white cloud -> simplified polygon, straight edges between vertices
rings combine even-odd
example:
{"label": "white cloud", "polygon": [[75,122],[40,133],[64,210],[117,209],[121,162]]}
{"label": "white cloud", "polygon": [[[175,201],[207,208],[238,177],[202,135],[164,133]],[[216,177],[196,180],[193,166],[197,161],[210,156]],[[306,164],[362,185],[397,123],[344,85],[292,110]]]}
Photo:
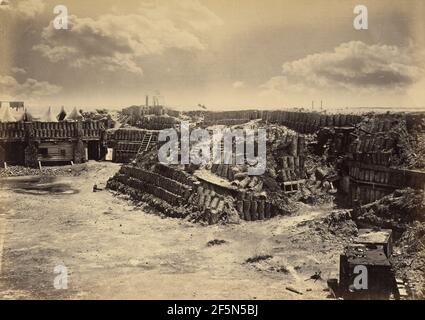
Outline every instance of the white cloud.
{"label": "white cloud", "polygon": [[2,1],[0,4],[0,10],[4,11],[8,11],[19,15],[25,17],[34,17],[37,15],[42,13],[45,7],[45,5],[42,0],[19,0],[15,1]]}
{"label": "white cloud", "polygon": [[245,87],[245,83],[242,81],[235,81],[232,85],[233,88],[236,89],[240,89]]}
{"label": "white cloud", "polygon": [[14,77],[8,75],[4,76],[0,76],[0,95],[8,98],[15,99],[19,98],[22,99],[35,98],[52,95],[58,93],[61,89],[61,87],[51,84],[45,81],[40,81],[30,78],[26,79],[23,83],[19,83]]}
{"label": "white cloud", "polygon": [[424,70],[419,67],[411,48],[401,48],[396,46],[382,45],[369,45],[359,41],[353,41],[339,45],[331,52],[326,52],[310,55],[298,60],[284,63],[282,67],[282,75],[273,78],[261,86],[263,90],[263,94],[308,93],[330,90],[337,90],[349,92],[379,92],[387,90],[393,91],[403,91],[416,82],[422,77]]}
{"label": "white cloud", "polygon": [[17,67],[13,67],[11,70],[13,73],[18,74],[22,74],[22,75],[26,74],[26,70],[22,68]]}
{"label": "white cloud", "polygon": [[43,42],[33,48],[38,51],[53,62],[65,60],[73,67],[79,67],[90,65],[105,70],[113,71],[122,70],[142,75],[142,68],[138,62],[139,58],[149,55],[161,54],[167,50],[173,48],[188,50],[205,50],[205,45],[202,40],[202,33],[221,23],[220,19],[196,0],[188,0],[184,1],[150,2],[144,2],[140,10],[132,14],[122,15],[102,15],[96,18],[81,18],[74,16],[69,16],[68,30],[55,30],[52,23],[43,30]]}

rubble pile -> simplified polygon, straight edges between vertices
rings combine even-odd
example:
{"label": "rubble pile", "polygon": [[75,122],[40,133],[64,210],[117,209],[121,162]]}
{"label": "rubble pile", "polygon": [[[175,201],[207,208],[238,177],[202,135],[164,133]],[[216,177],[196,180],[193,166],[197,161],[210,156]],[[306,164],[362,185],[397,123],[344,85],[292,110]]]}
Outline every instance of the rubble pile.
{"label": "rubble pile", "polygon": [[335,198],[336,189],[333,182],[339,177],[334,163],[330,162],[325,156],[318,156],[313,153],[309,152],[306,154],[305,165],[305,170],[307,178],[301,191],[294,195],[297,200],[307,204],[316,205],[321,205],[334,202]]}
{"label": "rubble pile", "polygon": [[413,298],[425,298],[425,198],[422,190],[415,190],[408,188],[402,190],[398,190],[376,202],[367,205],[355,207],[353,210],[352,216],[358,227],[373,228],[377,230],[382,229],[392,229],[395,237],[395,248],[394,253],[390,260],[397,278],[401,279],[408,283],[410,287],[410,291]]}
{"label": "rubble pile", "polygon": [[189,201],[192,201],[198,209],[191,214],[188,219],[190,221],[197,222],[201,221],[208,222],[208,224],[227,223],[239,223],[240,216],[234,205],[234,199],[229,196],[223,196],[210,189],[204,189],[203,187],[199,187],[197,191]]}
{"label": "rubble pile", "polygon": [[344,243],[344,244],[349,242],[358,235],[358,229],[356,223],[352,220],[351,211],[349,210],[333,210],[329,216],[322,218],[300,223],[299,226],[307,224],[312,232],[317,235],[323,240],[336,241]]}
{"label": "rubble pile", "polygon": [[416,221],[410,226],[407,229],[403,234],[399,241],[396,242],[396,246],[399,248],[391,259],[396,276],[404,281],[408,282],[410,288],[411,294],[414,299],[425,299],[425,223]]}
{"label": "rubble pile", "polygon": [[[267,157],[265,174],[258,176],[248,176],[247,166],[238,164],[209,164],[200,166],[186,165],[160,166],[157,162],[157,154],[148,150],[139,154],[133,163],[124,167],[110,183],[112,188],[125,190],[123,185],[161,199],[174,208],[187,206],[185,218],[213,223],[234,220],[237,215],[241,219],[251,221],[266,219],[281,214],[291,214],[295,210],[297,202],[318,205],[334,202],[336,196],[346,195],[350,205],[376,204],[376,200],[384,197],[384,201],[377,206],[384,206],[383,212],[389,208],[384,204],[387,195],[404,185],[419,189],[423,181],[416,174],[405,170],[411,161],[414,147],[409,135],[411,119],[402,114],[333,115],[316,113],[283,111],[257,111],[203,112],[205,124],[221,125],[220,121],[235,120],[245,122],[232,127],[245,129],[267,128]],[[396,222],[387,223],[384,214],[371,215],[367,206],[362,206],[363,213],[356,215],[356,222],[361,225],[381,225],[385,227],[395,227]],[[153,117],[168,117],[164,111],[157,108],[148,112],[136,108],[130,114],[139,117],[137,121],[149,121]],[[178,193],[186,188],[171,181],[175,177],[164,174],[168,170],[174,170],[185,174],[192,181],[187,185],[186,194]],[[228,211],[222,216],[218,215],[216,209]],[[208,171],[208,178],[198,173]],[[178,209],[172,216],[182,216]],[[136,148],[130,152],[136,154]],[[143,138],[138,137],[136,143]]]}
{"label": "rubble pile", "polygon": [[303,135],[304,139],[303,144],[302,158],[303,166],[303,173],[302,178],[304,182],[301,188],[291,195],[291,199],[312,205],[321,205],[331,203],[335,200],[336,187],[339,176],[338,168],[339,162],[335,159],[329,156],[330,144],[330,136],[323,137],[322,133],[329,130],[322,129],[316,134],[307,134]]}
{"label": "rubble pile", "polygon": [[[197,222],[206,222],[210,224],[221,223],[237,223],[240,219],[250,221],[268,219],[281,214],[291,214],[294,210],[293,204],[283,192],[279,183],[284,181],[275,182],[276,176],[272,177],[267,173],[263,176],[248,176],[247,165],[227,164],[212,164],[200,166],[186,165],[166,165],[158,163],[157,151],[153,149],[138,154],[136,159],[129,165],[124,165],[121,169],[108,183],[108,188],[130,195],[137,200],[146,202],[168,216],[184,218]],[[285,156],[295,158],[298,152],[291,149],[291,143],[299,151],[303,149],[299,144],[300,136],[292,134],[287,146],[294,156]],[[225,179],[224,183],[219,179]],[[298,171],[297,174],[304,174]]]}
{"label": "rubble pile", "polygon": [[187,217],[191,212],[196,210],[188,199],[193,195],[192,191],[194,187],[193,179],[183,172],[173,168],[159,165],[150,168],[147,161],[144,166],[140,167],[136,164],[124,165],[116,175],[107,181],[107,188],[129,195],[135,200],[144,202],[157,209],[161,212],[170,217],[183,218]]}
{"label": "rubble pile", "polygon": [[423,133],[415,133],[413,137],[414,141],[413,146],[413,152],[411,156],[408,160],[408,168],[411,169],[419,169],[424,170],[425,168],[425,132]]}
{"label": "rubble pile", "polygon": [[285,183],[286,182],[300,180],[305,178],[305,136],[299,134],[285,127],[270,126],[268,136],[269,148],[271,151],[271,156],[273,157],[270,162],[269,169],[275,172],[277,176],[277,181]]}
{"label": "rubble pile", "polygon": [[223,223],[239,223],[239,215],[234,206],[235,200],[231,196],[221,193],[215,191],[205,185],[194,176],[188,173],[184,170],[184,166],[169,166],[158,163],[155,163],[154,151],[142,155],[142,159],[138,159],[131,164],[123,166],[117,174],[108,181],[107,186],[108,188],[130,196],[135,200],[147,203],[149,205],[165,215],[170,217],[181,218],[196,222],[205,222],[210,224]]}
{"label": "rubble pile", "polygon": [[408,169],[425,169],[425,115],[421,113],[419,114],[409,114],[407,117],[407,126],[413,148],[413,152],[411,156],[408,160]]}
{"label": "rubble pile", "polygon": [[288,199],[273,197],[269,199],[263,194],[247,191],[238,191],[236,187],[227,189],[222,186],[200,179],[177,166],[169,166],[161,164],[149,165],[147,160],[141,168],[135,163],[124,165],[116,175],[110,179],[107,184],[108,188],[130,196],[135,200],[145,202],[167,216],[185,219],[196,222],[205,222],[209,224],[226,223],[238,223],[240,219],[250,221],[268,219],[277,215],[286,214],[292,211],[291,205]]}
{"label": "rubble pile", "polygon": [[378,201],[362,206],[353,207],[353,218],[359,226],[369,228],[383,228],[390,229],[399,234],[403,232],[415,221],[423,221],[425,218],[425,202],[423,190],[415,190],[409,188],[401,190],[397,190],[391,194],[382,198]]}
{"label": "rubble pile", "polygon": [[421,172],[410,170],[414,167],[412,160],[418,158],[415,152],[420,152],[417,142],[412,139],[411,130],[411,121],[406,114],[398,113],[391,113],[381,114],[370,113],[362,115],[361,121],[351,127],[322,128],[317,134],[316,154],[325,156],[327,163],[333,164],[340,177],[340,188],[347,204],[351,206],[356,202],[363,204],[371,203],[401,188],[410,187],[415,189],[422,188],[425,180],[425,175]]}

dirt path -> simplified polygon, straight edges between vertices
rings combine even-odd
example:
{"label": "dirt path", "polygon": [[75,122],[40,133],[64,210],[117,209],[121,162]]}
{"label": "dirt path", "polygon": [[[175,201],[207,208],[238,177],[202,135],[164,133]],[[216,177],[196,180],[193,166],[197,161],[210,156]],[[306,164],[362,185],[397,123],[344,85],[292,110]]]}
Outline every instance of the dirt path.
{"label": "dirt path", "polygon": [[[339,248],[309,233],[308,227],[298,225],[303,221],[314,219],[327,214],[328,210],[307,210],[300,216],[275,218],[268,221],[256,222],[243,222],[239,225],[217,226],[202,226],[175,219],[145,213],[121,197],[117,197],[108,191],[92,193],[92,187],[96,182],[101,188],[108,178],[118,170],[119,166],[111,163],[90,163],[87,171],[80,176],[61,178],[54,182],[53,193],[45,193],[24,188],[19,190],[5,186],[0,191],[0,202],[3,210],[0,214],[0,240],[4,239],[2,270],[0,276],[0,298],[46,299],[51,298],[87,299],[91,298],[128,299],[322,299],[327,297],[325,280],[315,282],[307,280],[314,272],[321,270],[326,276],[337,273]],[[54,268],[59,265],[66,266],[69,274],[67,290],[56,290],[53,285],[55,277]],[[246,264],[247,259],[257,255],[269,255],[268,259]],[[206,244],[213,239],[226,240],[224,244],[211,247]],[[304,293],[299,295],[285,289],[288,285]],[[67,186],[74,191],[68,193]]]}

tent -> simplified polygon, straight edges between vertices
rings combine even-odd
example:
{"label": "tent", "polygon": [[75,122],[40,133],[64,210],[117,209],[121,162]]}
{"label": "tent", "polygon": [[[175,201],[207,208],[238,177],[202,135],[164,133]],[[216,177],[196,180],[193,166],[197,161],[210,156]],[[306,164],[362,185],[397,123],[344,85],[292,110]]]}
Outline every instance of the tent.
{"label": "tent", "polygon": [[16,120],[12,115],[10,112],[10,107],[9,103],[5,102],[7,103],[2,102],[0,112],[0,122],[16,122]]}
{"label": "tent", "polygon": [[64,121],[82,121],[83,119],[83,117],[77,110],[75,106],[74,108],[70,114],[65,117]]}
{"label": "tent", "polygon": [[40,121],[43,122],[58,122],[58,118],[57,120],[53,115],[51,111],[51,107],[49,107],[45,114],[40,118]]}
{"label": "tent", "polygon": [[25,109],[23,114],[19,117],[18,121],[23,122],[29,122],[34,121],[34,118],[31,113],[29,113],[27,109]]}
{"label": "tent", "polygon": [[58,121],[64,121],[65,117],[66,119],[67,114],[63,106],[62,105],[60,113],[58,114],[56,118],[57,118]]}

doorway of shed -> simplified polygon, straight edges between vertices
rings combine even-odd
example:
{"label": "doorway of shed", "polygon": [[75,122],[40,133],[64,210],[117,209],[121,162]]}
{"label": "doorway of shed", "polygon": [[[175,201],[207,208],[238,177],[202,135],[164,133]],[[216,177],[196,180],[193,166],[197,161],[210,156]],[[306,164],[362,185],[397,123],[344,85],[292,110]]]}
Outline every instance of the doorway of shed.
{"label": "doorway of shed", "polygon": [[87,156],[88,160],[100,160],[101,156],[100,155],[100,142],[98,141],[89,141],[87,145]]}

